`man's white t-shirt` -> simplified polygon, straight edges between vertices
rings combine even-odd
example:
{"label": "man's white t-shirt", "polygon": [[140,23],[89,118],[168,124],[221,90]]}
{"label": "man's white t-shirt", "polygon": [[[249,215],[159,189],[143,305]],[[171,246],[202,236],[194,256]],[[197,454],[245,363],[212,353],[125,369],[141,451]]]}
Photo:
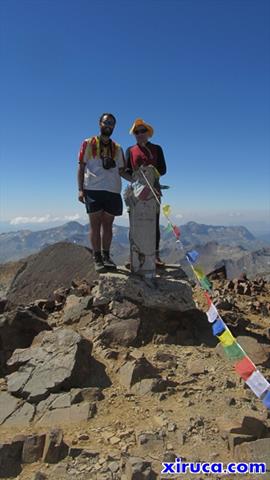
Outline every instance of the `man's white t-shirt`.
{"label": "man's white t-shirt", "polygon": [[120,193],[122,185],[121,178],[119,172],[119,168],[124,168],[125,164],[123,151],[121,147],[118,147],[115,153],[114,159],[116,166],[112,168],[108,169],[104,169],[101,158],[97,156],[97,157],[89,159],[83,158],[83,163],[85,163],[84,178],[84,183],[83,187],[87,190],[103,190],[115,193]]}

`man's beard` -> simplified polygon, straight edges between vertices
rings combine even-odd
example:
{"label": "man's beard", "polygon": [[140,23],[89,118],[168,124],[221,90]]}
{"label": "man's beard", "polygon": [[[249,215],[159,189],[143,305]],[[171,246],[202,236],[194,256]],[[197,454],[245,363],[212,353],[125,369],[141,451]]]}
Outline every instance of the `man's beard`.
{"label": "man's beard", "polygon": [[102,126],[100,130],[101,131],[101,135],[108,137],[110,137],[113,131],[113,129],[107,126]]}

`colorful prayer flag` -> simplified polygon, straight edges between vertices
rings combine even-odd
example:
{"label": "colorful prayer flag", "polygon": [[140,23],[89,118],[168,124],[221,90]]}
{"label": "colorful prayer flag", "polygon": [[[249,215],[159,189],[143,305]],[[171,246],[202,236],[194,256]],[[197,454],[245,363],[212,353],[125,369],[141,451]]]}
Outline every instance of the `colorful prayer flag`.
{"label": "colorful prayer flag", "polygon": [[173,227],[173,231],[176,237],[179,238],[180,236],[180,231],[179,226],[178,228],[175,224]]}
{"label": "colorful prayer flag", "polygon": [[209,308],[211,306],[212,302],[210,295],[206,292],[204,292],[205,297],[206,297]]}
{"label": "colorful prayer flag", "polygon": [[269,383],[261,373],[257,370],[252,373],[252,374],[246,381],[246,383],[255,394],[256,396],[260,398],[266,390],[270,388],[270,384]]}
{"label": "colorful prayer flag", "polygon": [[229,360],[234,361],[238,360],[244,357],[245,357],[246,354],[245,353],[238,343],[234,342],[234,343],[228,346],[224,346],[224,349],[225,353]]}
{"label": "colorful prayer flag", "polygon": [[218,337],[223,346],[229,346],[235,342],[236,340],[233,336],[229,330],[230,329],[226,329],[221,335],[218,335]]}
{"label": "colorful prayer flag", "polygon": [[218,312],[216,308],[213,303],[212,303],[209,309],[206,313],[208,318],[208,321],[211,323],[215,322],[215,321],[219,316]]}
{"label": "colorful prayer flag", "polygon": [[195,263],[199,256],[199,253],[195,250],[193,250],[188,252],[187,251],[186,256],[191,263]]}
{"label": "colorful prayer flag", "polygon": [[166,204],[162,206],[162,209],[164,216],[168,217],[171,213],[171,206]]}
{"label": "colorful prayer flag", "polygon": [[210,281],[208,280],[206,276],[200,279],[200,284],[202,288],[208,291],[211,291],[212,287],[212,285]]}
{"label": "colorful prayer flag", "polygon": [[252,374],[256,369],[256,367],[255,366],[247,356],[246,355],[243,359],[236,363],[234,367],[237,373],[246,381]]}
{"label": "colorful prayer flag", "polygon": [[266,408],[270,410],[270,391],[267,391],[266,395],[263,397],[262,401]]}
{"label": "colorful prayer flag", "polygon": [[195,266],[197,267],[193,267],[194,271],[195,271],[196,275],[199,280],[205,277],[205,275],[203,269],[199,266]]}
{"label": "colorful prayer flag", "polygon": [[169,233],[173,231],[173,227],[171,223],[168,223],[166,229],[165,227],[165,232],[168,232]]}
{"label": "colorful prayer flag", "polygon": [[224,322],[221,318],[219,318],[213,323],[212,328],[213,333],[215,336],[219,335],[226,330],[226,326]]}

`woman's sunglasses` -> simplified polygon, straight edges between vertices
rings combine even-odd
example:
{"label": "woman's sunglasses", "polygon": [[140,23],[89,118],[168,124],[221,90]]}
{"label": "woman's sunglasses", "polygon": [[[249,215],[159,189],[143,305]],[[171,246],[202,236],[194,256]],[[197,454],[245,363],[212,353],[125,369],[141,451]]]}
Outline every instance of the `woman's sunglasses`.
{"label": "woman's sunglasses", "polygon": [[143,134],[147,132],[147,129],[145,128],[143,129],[142,129],[134,131],[135,136],[136,135]]}

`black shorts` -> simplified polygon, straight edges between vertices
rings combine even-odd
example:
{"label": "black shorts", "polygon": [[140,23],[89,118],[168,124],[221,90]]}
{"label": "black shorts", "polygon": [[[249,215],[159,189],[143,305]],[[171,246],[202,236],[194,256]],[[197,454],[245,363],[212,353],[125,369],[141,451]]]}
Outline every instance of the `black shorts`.
{"label": "black shorts", "polygon": [[123,211],[123,206],[122,199],[120,194],[107,191],[99,190],[84,190],[84,194],[85,200],[86,210],[88,214],[97,212],[104,211],[114,216],[121,216]]}

